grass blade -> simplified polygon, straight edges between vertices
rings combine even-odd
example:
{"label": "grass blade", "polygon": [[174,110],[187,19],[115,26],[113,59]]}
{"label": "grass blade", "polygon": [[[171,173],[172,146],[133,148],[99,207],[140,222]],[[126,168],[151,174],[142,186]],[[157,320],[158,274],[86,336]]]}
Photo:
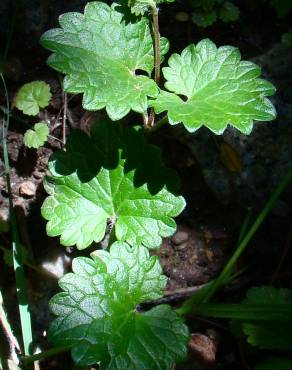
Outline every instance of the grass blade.
{"label": "grass blade", "polygon": [[218,304],[208,303],[206,304],[202,304],[196,307],[195,314],[198,315],[212,317],[217,318],[236,319],[246,321],[267,321],[292,322],[292,305],[290,304],[222,304]]}
{"label": "grass blade", "polygon": [[270,198],[263,209],[258,216],[254,223],[246,234],[242,239],[239,244],[234,253],[220,274],[214,282],[210,287],[207,293],[202,302],[202,303],[206,303],[210,301],[217,289],[222,285],[222,281],[225,281],[227,276],[230,274],[235,264],[240,256],[243,252],[250,241],[269,213],[277,200],[288,184],[292,178],[292,167],[286,175],[279,184],[275,191],[272,194]]}
{"label": "grass blade", "polygon": [[6,119],[3,122],[2,130],[3,150],[7,188],[9,196],[9,205],[11,225],[12,235],[12,239],[13,259],[17,293],[21,324],[24,352],[25,356],[30,354],[30,348],[32,341],[31,316],[29,310],[28,300],[27,283],[25,275],[22,257],[22,253],[19,236],[16,217],[14,210],[10,177],[10,169],[7,144],[7,137],[9,125],[9,103],[8,94],[5,81],[2,73],[0,73],[5,92],[7,109]]}

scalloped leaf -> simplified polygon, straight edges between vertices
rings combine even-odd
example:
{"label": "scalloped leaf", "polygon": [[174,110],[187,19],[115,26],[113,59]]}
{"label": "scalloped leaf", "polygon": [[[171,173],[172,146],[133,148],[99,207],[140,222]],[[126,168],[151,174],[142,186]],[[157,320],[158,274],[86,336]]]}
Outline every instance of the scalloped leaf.
{"label": "scalloped leaf", "polygon": [[[141,113],[145,113],[148,107],[148,97],[155,97],[158,93],[158,88],[155,82],[149,77],[154,67],[153,44],[148,19],[142,19],[135,22],[126,24],[123,14],[117,11],[118,7],[115,3],[111,7],[101,2],[89,2],[85,8],[84,14],[78,13],[66,13],[60,17],[61,28],[49,30],[41,37],[41,45],[55,53],[48,58],[48,65],[60,72],[66,74],[64,81],[64,89],[71,93],[83,93],[83,107],[88,110],[98,110],[105,107],[109,116],[113,120],[117,120],[123,117],[131,110]],[[168,41],[162,37],[162,55],[168,51]],[[145,71],[149,76],[138,74],[138,70]]]}
{"label": "scalloped leaf", "polygon": [[50,86],[46,82],[42,81],[34,81],[29,83],[24,84],[19,90],[15,98],[15,106],[25,114],[28,115],[36,115],[40,112],[40,108],[44,108],[48,106],[52,95],[50,91]]}
{"label": "scalloped leaf", "polygon": [[49,133],[49,129],[47,125],[47,124],[41,122],[36,124],[35,124],[33,129],[30,129],[25,132],[23,140],[24,140],[24,144],[29,148],[34,148],[36,149],[43,145],[47,140]]}
{"label": "scalloped leaf", "polygon": [[177,216],[183,209],[185,205],[184,199],[173,192],[177,187],[177,177],[173,171],[160,165],[160,151],[154,146],[145,143],[142,130],[133,128],[123,129],[121,125],[104,120],[93,127],[90,138],[84,133],[78,130],[74,132],[68,142],[66,152],[61,152],[54,154],[49,163],[49,167],[52,175],[46,182],[45,187],[50,196],[46,199],[42,207],[42,215],[47,221],[47,232],[49,236],[56,236],[61,235],[61,243],[66,246],[71,246],[76,244],[78,249],[83,249],[90,245],[93,241],[98,242],[104,238],[108,220],[115,229],[115,238],[134,244],[142,244],[149,248],[156,248],[161,244],[162,238],[172,235],[177,228],[173,217]]}
{"label": "scalloped leaf", "polygon": [[162,68],[166,81],[165,87],[172,92],[161,91],[158,97],[151,104],[157,113],[167,111],[169,122],[175,124],[182,122],[188,131],[192,132],[204,125],[217,134],[222,134],[227,125],[231,125],[247,135],[252,131],[253,121],[272,121],[276,116],[275,108],[267,97],[275,93],[275,89],[272,84],[262,79],[258,78],[261,72],[260,68],[251,62],[241,61],[240,52],[235,47],[225,46],[217,48],[215,44],[206,38],[196,45],[189,45],[181,54],[173,54],[169,60],[169,67]]}
{"label": "scalloped leaf", "polygon": [[143,14],[148,11],[152,9],[150,8],[156,8],[158,4],[165,3],[170,3],[176,1],[174,0],[130,0],[128,1],[128,5],[131,9],[131,12],[138,16]]}
{"label": "scalloped leaf", "polygon": [[[252,345],[264,349],[277,349],[281,350],[292,349],[292,334],[290,330],[287,330],[287,322],[275,321],[271,320],[267,322],[258,321],[246,322],[239,322],[245,335],[247,335],[247,341]],[[247,298],[241,303],[245,304],[280,305],[278,306],[286,305],[290,305],[292,310],[292,290],[286,289],[277,289],[271,286],[263,286],[261,287],[252,287],[247,293]]]}
{"label": "scalloped leaf", "polygon": [[86,365],[100,363],[100,370],[120,370],[124,369],[155,370],[170,370],[173,363],[182,360],[185,356],[187,351],[186,346],[189,336],[188,330],[179,316],[167,305],[158,306],[146,312],[142,312],[137,309],[138,305],[144,301],[160,298],[168,280],[163,274],[157,257],[150,257],[146,248],[142,246],[131,247],[125,243],[117,242],[112,245],[110,252],[104,251],[98,251],[93,253],[91,258],[78,257],[73,260],[73,273],[66,274],[59,282],[60,287],[65,291],[54,296],[49,303],[54,314],[58,316],[52,323],[47,336],[57,346],[71,346],[73,359],[77,364]]}

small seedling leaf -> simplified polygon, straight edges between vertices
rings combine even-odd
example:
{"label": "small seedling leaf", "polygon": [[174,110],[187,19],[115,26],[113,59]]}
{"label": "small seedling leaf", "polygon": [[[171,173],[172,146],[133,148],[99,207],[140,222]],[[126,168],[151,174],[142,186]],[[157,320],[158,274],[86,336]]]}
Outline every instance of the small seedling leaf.
{"label": "small seedling leaf", "polygon": [[262,79],[258,78],[261,72],[260,68],[251,62],[241,61],[240,52],[235,47],[225,46],[217,48],[215,44],[206,38],[196,45],[190,45],[180,54],[173,54],[170,58],[168,67],[163,68],[163,72],[166,82],[165,87],[172,92],[161,91],[158,97],[151,103],[157,113],[167,111],[170,124],[176,124],[182,122],[188,131],[192,132],[204,125],[217,134],[222,134],[229,124],[245,134],[249,134],[253,126],[253,121],[269,121],[274,119],[276,115],[275,108],[267,97],[275,93],[275,89],[272,84]]}
{"label": "small seedling leaf", "polygon": [[49,134],[49,130],[48,126],[44,123],[41,122],[34,125],[34,129],[30,129],[25,132],[24,137],[24,144],[29,148],[34,148],[36,149],[43,145],[47,140]]}
{"label": "small seedling leaf", "polygon": [[127,243],[117,242],[112,245],[110,252],[104,251],[93,252],[92,258],[79,257],[74,259],[72,264],[73,272],[65,275],[59,282],[60,287],[65,291],[54,296],[49,303],[54,314],[58,316],[51,324],[48,334],[49,339],[57,346],[71,346],[73,361],[81,365],[100,363],[100,370],[136,369],[143,370],[169,370],[174,363],[183,359],[186,354],[186,346],[189,336],[188,330],[179,316],[167,305],[162,305],[145,312],[137,310],[138,305],[143,302],[161,297],[167,281],[166,277],[162,275],[161,267],[156,257],[150,257],[147,249],[142,246],[130,247]]}
{"label": "small seedling leaf", "polygon": [[[146,113],[148,105],[148,97],[155,97],[158,93],[158,88],[155,82],[149,77],[154,67],[154,60],[153,43],[148,20],[142,19],[127,24],[122,13],[118,11],[118,5],[114,3],[111,7],[101,2],[89,2],[86,7],[84,13],[66,13],[60,17],[61,28],[49,30],[41,37],[41,44],[46,48],[54,52],[47,61],[50,66],[60,72],[66,74],[64,81],[64,89],[71,93],[83,93],[83,107],[88,110],[98,110],[105,107],[109,116],[113,120],[117,120],[123,117],[131,110],[141,113]],[[162,37],[161,41],[162,49],[161,53],[165,54],[168,49],[168,41]],[[138,74],[138,70],[146,72],[147,75]]]}
{"label": "small seedling leaf", "polygon": [[173,217],[177,216],[183,209],[185,205],[184,199],[169,190],[173,179],[176,184],[176,176],[159,163],[159,152],[155,146],[146,144],[143,135],[143,131],[135,128],[123,129],[121,125],[104,120],[93,127],[90,138],[84,133],[78,130],[72,133],[67,145],[66,152],[59,152],[50,159],[49,167],[53,177],[48,178],[45,185],[47,191],[50,195],[45,201],[42,207],[42,215],[47,221],[47,232],[49,236],[56,236],[61,235],[61,243],[66,246],[72,246],[76,244],[78,249],[83,249],[90,245],[93,241],[98,242],[102,240],[105,234],[108,220],[114,228],[116,239],[135,244],[142,244],[149,248],[156,248],[161,244],[162,238],[172,235],[175,231],[176,225]]}
{"label": "small seedling leaf", "polygon": [[41,108],[47,107],[51,98],[50,86],[43,81],[33,81],[22,86],[18,92],[15,99],[15,104],[17,108],[27,115],[37,115]]}

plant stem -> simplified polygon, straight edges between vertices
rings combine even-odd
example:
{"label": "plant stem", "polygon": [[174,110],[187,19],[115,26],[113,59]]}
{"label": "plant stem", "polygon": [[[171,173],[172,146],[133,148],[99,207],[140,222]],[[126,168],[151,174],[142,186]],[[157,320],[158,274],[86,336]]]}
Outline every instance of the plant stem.
{"label": "plant stem", "polygon": [[239,235],[237,244],[240,244],[244,237],[247,231],[250,224],[250,222],[252,214],[252,208],[249,207],[247,211],[247,213],[242,224]]}
{"label": "plant stem", "polygon": [[6,125],[4,119],[2,128],[3,134],[3,153],[4,159],[6,180],[9,197],[9,208],[11,221],[12,237],[13,260],[16,284],[16,287],[22,332],[25,356],[30,354],[30,346],[32,342],[32,338],[31,319],[29,310],[28,299],[27,283],[24,270],[21,245],[18,230],[16,217],[13,204],[11,183],[10,176],[10,169],[7,142],[7,137],[9,126],[9,117],[10,119],[9,110],[10,112],[8,94],[5,81],[2,73],[0,73],[5,92],[7,109],[6,120]]}
{"label": "plant stem", "polygon": [[41,352],[37,354],[31,356],[27,356],[22,359],[22,363],[26,366],[31,364],[35,362],[36,361],[44,359],[69,351],[71,349],[68,347],[56,347],[58,348],[53,348],[46,351]]}
{"label": "plant stem", "polygon": [[64,87],[63,89],[63,103],[64,101],[63,108],[64,106],[63,111],[62,128],[62,137],[64,148],[66,144],[66,127],[67,109],[67,94],[64,90]]}
{"label": "plant stem", "polygon": [[167,115],[165,116],[158,121],[153,127],[151,127],[150,133],[156,132],[159,129],[163,126],[168,123],[168,117]]}
{"label": "plant stem", "polygon": [[292,178],[292,168],[291,168],[273,193],[254,223],[249,230],[236,249],[234,253],[218,277],[210,287],[210,288],[203,300],[202,303],[207,303],[212,297],[220,285],[223,277],[229,274],[238,259],[258,229],[273,207],[276,201],[284,190]]}
{"label": "plant stem", "polygon": [[154,47],[154,64],[155,72],[154,70],[155,75],[154,76],[155,81],[159,86],[160,78],[160,63],[161,65],[160,56],[160,36],[159,29],[158,14],[158,10],[156,7],[152,7],[151,9],[153,24]]}
{"label": "plant stem", "polygon": [[[151,7],[152,21],[153,37],[154,45],[154,79],[157,85],[159,86],[160,78],[160,66],[161,62],[160,55],[160,34],[159,29],[158,10],[155,5]],[[151,108],[150,111],[148,118],[147,116],[145,127],[148,128],[152,128],[154,125],[155,117],[155,113],[153,108]]]}
{"label": "plant stem", "polygon": [[64,142],[61,140],[54,136],[49,134],[48,137],[61,143],[64,145]]}
{"label": "plant stem", "polygon": [[6,335],[7,339],[8,340],[11,354],[15,354],[15,353],[20,351],[20,348],[17,340],[13,333],[12,329],[6,315],[3,303],[3,299],[2,294],[0,289],[0,322],[2,326],[3,330]]}
{"label": "plant stem", "polygon": [[110,232],[109,238],[108,240],[108,244],[107,248],[109,249],[113,243],[118,239],[116,239],[115,228],[115,224],[114,224]]}

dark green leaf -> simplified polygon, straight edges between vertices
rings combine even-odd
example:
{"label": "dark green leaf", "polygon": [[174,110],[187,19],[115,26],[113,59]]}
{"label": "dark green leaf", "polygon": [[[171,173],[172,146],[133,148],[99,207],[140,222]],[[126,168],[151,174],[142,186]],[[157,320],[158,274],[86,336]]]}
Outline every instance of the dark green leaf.
{"label": "dark green leaf", "polygon": [[189,334],[187,328],[183,323],[181,318],[168,306],[164,305],[156,307],[146,312],[138,312],[137,305],[144,301],[161,297],[167,281],[166,277],[162,275],[162,270],[156,257],[150,257],[147,249],[142,246],[131,247],[125,243],[117,242],[112,245],[110,252],[98,251],[92,254],[92,259],[81,257],[73,260],[73,272],[64,276],[59,283],[64,292],[58,294],[52,298],[50,305],[54,314],[58,316],[53,322],[48,333],[50,339],[56,345],[72,347],[72,355],[75,362],[81,364],[93,364],[99,362],[102,370],[120,370],[124,369],[155,370],[170,370],[173,363],[183,359],[186,354],[186,346]]}
{"label": "dark green leaf", "polygon": [[176,177],[173,172],[160,165],[160,151],[155,147],[144,142],[142,130],[130,128],[125,130],[118,124],[103,121],[94,127],[90,138],[80,131],[76,131],[69,141],[66,152],[60,152],[53,156],[49,165],[52,177],[48,179],[45,186],[47,191],[50,195],[45,201],[42,208],[42,216],[48,220],[47,229],[48,235],[53,236],[61,235],[61,243],[67,246],[76,245],[80,249],[87,247],[94,241],[99,243],[104,237],[108,220],[110,220],[115,229],[116,238],[134,244],[142,244],[150,248],[158,247],[161,243],[161,238],[172,235],[177,227],[173,218],[181,212],[185,205],[184,199],[169,191],[176,187]]}

